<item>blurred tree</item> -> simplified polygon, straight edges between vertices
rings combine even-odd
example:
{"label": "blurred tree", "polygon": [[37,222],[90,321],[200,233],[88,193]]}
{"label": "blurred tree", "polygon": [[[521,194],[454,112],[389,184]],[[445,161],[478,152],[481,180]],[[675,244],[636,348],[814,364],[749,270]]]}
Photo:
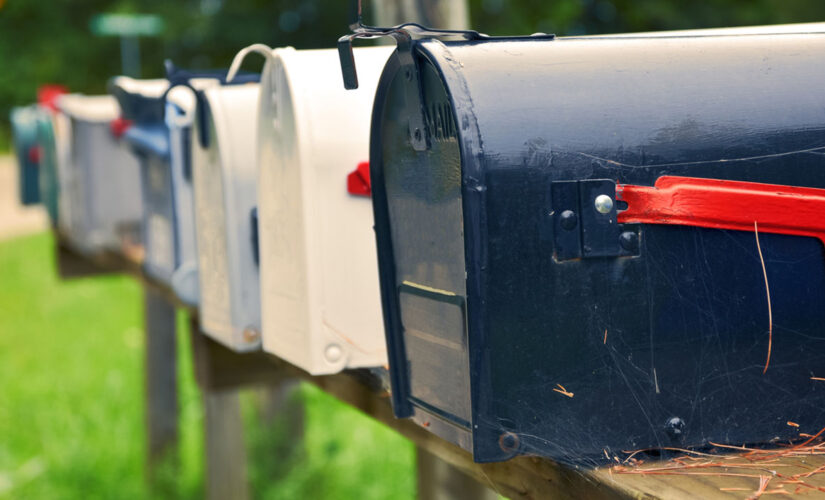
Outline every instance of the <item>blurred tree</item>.
{"label": "blurred tree", "polygon": [[523,34],[538,32],[555,33],[559,35],[577,35],[737,26],[807,22],[814,22],[825,19],[825,3],[818,0],[708,0],[701,2],[692,2],[673,0],[556,0],[549,2],[545,0],[469,0],[472,24],[478,30],[492,35]]}
{"label": "blurred tree", "polygon": [[[62,83],[74,92],[105,93],[107,78],[119,73],[121,68],[119,41],[117,37],[94,37],[89,28],[90,18],[99,13],[149,13],[161,15],[166,28],[159,38],[141,38],[141,74],[147,78],[163,76],[163,59],[171,58],[178,66],[199,69],[227,67],[237,50],[251,43],[262,42],[273,46],[290,45],[300,48],[332,47],[338,37],[347,30],[349,2],[328,0],[184,0],[171,2],[163,0],[54,0],[47,2],[24,0],[8,0],[0,9],[0,151],[8,148],[8,115],[12,106],[34,102],[37,87],[45,83]],[[252,58],[244,65],[259,71],[262,63]]]}
{"label": "blurred tree", "polygon": [[[226,67],[237,50],[250,43],[261,42],[271,45],[290,45],[300,48],[331,47],[339,35],[347,31],[351,6],[349,0],[87,0],[52,0],[45,2],[26,0],[0,0],[0,150],[8,144],[8,114],[11,106],[33,102],[37,86],[46,83],[62,83],[74,91],[94,93],[104,92],[107,79],[121,70],[120,49],[117,37],[93,37],[89,29],[90,19],[96,14],[109,12],[158,14],[164,19],[165,30],[159,38],[140,39],[142,59],[141,74],[148,78],[162,76],[163,60],[170,57],[178,66],[201,69]],[[567,35],[816,21],[825,18],[825,3],[820,0],[708,0],[702,3],[673,0],[469,0],[471,27],[489,34],[523,34],[541,31]],[[246,69],[259,70],[261,62],[251,58],[245,65]],[[366,10],[371,2],[364,1]]]}

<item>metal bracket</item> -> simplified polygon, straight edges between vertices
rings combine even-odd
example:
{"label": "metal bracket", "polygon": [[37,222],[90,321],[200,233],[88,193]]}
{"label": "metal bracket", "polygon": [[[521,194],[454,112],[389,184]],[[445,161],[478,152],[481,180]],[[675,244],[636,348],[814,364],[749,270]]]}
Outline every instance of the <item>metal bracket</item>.
{"label": "metal bracket", "polygon": [[417,64],[413,52],[414,41],[421,39],[456,40],[472,41],[477,40],[510,39],[554,39],[556,35],[539,33],[528,36],[504,37],[493,37],[471,30],[438,30],[425,27],[415,23],[406,23],[387,28],[367,26],[362,23],[361,1],[356,0],[357,18],[350,26],[353,33],[342,36],[337,44],[345,89],[358,89],[358,81],[352,45],[354,40],[360,38],[369,39],[387,36],[394,38],[398,47],[396,51],[406,83],[406,96],[409,112],[409,131],[411,144],[416,151],[425,151],[429,147],[427,130],[425,124],[422,93]]}
{"label": "metal bracket", "polygon": [[618,224],[616,195],[616,182],[612,180],[602,179],[575,181],[557,181],[551,183],[552,212],[555,255],[556,260],[561,261],[584,258],[600,257],[639,256],[639,225]]}

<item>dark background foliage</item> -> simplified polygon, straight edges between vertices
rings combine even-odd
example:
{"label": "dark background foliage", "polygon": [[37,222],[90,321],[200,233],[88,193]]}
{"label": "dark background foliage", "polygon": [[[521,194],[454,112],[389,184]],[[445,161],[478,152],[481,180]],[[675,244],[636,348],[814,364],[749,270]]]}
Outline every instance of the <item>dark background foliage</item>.
{"label": "dark background foliage", "polygon": [[[8,146],[8,114],[12,106],[33,102],[37,86],[46,83],[62,83],[74,91],[93,93],[104,92],[107,78],[121,72],[120,47],[118,38],[92,36],[89,26],[90,20],[97,13],[152,13],[163,17],[165,28],[160,37],[140,39],[142,77],[162,77],[164,59],[171,58],[178,66],[203,69],[226,67],[238,49],[253,42],[262,42],[273,46],[290,45],[300,48],[331,47],[339,35],[346,32],[352,4],[347,0],[54,0],[0,0],[0,150]],[[817,21],[825,18],[825,3],[820,0],[707,0],[700,2],[660,0],[469,0],[472,28],[493,35],[544,32],[568,35]],[[365,0],[365,14],[369,16],[369,5]]]}

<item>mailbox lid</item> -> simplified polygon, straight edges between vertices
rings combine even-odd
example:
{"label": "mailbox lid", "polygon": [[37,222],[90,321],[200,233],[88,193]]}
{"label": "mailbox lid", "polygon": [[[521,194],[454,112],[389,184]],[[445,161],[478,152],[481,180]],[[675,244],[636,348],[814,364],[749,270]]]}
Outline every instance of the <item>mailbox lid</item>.
{"label": "mailbox lid", "polygon": [[165,79],[139,79],[123,76],[116,76],[109,81],[109,92],[117,98],[121,111],[121,116],[125,119],[139,123],[163,123],[165,109],[163,97],[169,87],[169,82]]}
{"label": "mailbox lid", "polygon": [[[639,255],[559,260],[556,245],[555,182],[607,180],[649,186],[665,174],[825,188],[820,156],[824,96],[814,88],[825,78],[821,57],[825,37],[819,33],[745,36],[579,38],[552,41],[424,42],[418,45],[420,67],[432,66],[446,87],[459,141],[458,154],[421,165],[419,184],[437,181],[460,156],[463,232],[451,231],[453,240],[460,234],[466,254],[466,294],[474,455],[479,461],[498,460],[518,452],[537,453],[572,462],[597,462],[624,449],[767,441],[796,435],[786,422],[804,420],[809,433],[822,418],[822,396],[809,378],[822,362],[821,301],[825,297],[821,243],[812,238],[759,234],[771,284],[774,325],[773,359],[763,375],[768,341],[768,322],[764,278],[753,232],[655,225],[641,226]],[[394,265],[402,269],[398,252],[414,246],[413,238],[433,229],[411,208],[393,215],[390,181],[386,180],[389,209],[384,231],[393,235]],[[427,365],[408,350],[401,353],[401,391],[416,405],[403,371]],[[435,148],[443,127],[427,113],[439,106],[423,86],[425,118]],[[394,298],[397,322],[390,338],[406,340],[403,299]],[[407,143],[407,153],[392,161],[395,166],[433,153],[412,150],[402,130],[398,144]],[[404,284],[398,278],[387,284],[388,264],[382,263],[382,294]],[[441,326],[438,341],[458,338],[458,327],[449,333]],[[445,397],[453,388],[437,386],[430,401]],[[786,290],[792,301],[777,300],[775,286]],[[786,332],[781,354],[776,342],[778,328]],[[381,240],[380,203],[376,194],[376,222]],[[793,388],[774,395],[776,386]],[[373,141],[373,157],[381,152]]]}
{"label": "mailbox lid", "polygon": [[340,85],[337,50],[312,50],[276,49],[263,72],[259,129],[259,206],[261,237],[263,348],[314,374],[334,373],[346,368],[384,366],[387,361],[380,302],[371,204],[368,196],[355,196],[347,192],[347,176],[369,158],[369,118],[377,82],[392,47],[355,49],[355,56],[361,68],[361,88],[349,92]]}
{"label": "mailbox lid", "polygon": [[165,97],[170,84],[164,79],[147,80],[118,76],[109,81],[109,92],[119,101],[120,115],[112,125],[114,133],[130,148],[140,165],[141,189],[143,201],[143,243],[146,257],[142,265],[149,276],[170,285],[173,274],[180,263],[177,222],[174,211],[174,195],[170,162],[170,144],[169,131],[164,121]]}
{"label": "mailbox lid", "polygon": [[420,422],[449,440],[472,449],[471,428],[472,422],[470,348],[467,333],[467,298],[465,252],[465,218],[462,203],[462,156],[459,130],[452,108],[449,87],[444,83],[438,67],[418,51],[421,93],[424,97],[425,123],[430,124],[429,149],[417,152],[411,145],[410,115],[415,108],[409,105],[408,73],[396,53],[390,57],[379,82],[373,109],[370,156],[372,190],[383,309],[388,348],[394,410],[398,417],[421,416]]}
{"label": "mailbox lid", "polygon": [[205,129],[193,128],[193,172],[200,295],[200,320],[203,331],[233,349],[244,351],[258,349],[260,345],[260,294],[255,242],[253,238],[252,211],[257,201],[256,133],[259,83],[249,83],[241,85],[227,85],[207,88],[203,91],[205,106],[197,112],[205,114]]}
{"label": "mailbox lid", "polygon": [[194,305],[198,303],[199,295],[193,185],[192,168],[192,131],[196,109],[196,98],[191,89],[176,87],[169,92],[165,110],[165,122],[169,132],[171,176],[177,236],[176,245],[180,258],[180,263],[172,277],[172,286],[175,292],[185,303]]}

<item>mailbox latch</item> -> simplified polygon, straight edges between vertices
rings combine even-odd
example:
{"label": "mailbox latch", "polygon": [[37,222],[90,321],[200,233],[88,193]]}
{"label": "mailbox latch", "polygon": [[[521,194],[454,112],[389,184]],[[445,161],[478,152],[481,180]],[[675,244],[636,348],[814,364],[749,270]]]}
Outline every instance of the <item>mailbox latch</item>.
{"label": "mailbox latch", "polygon": [[551,183],[552,212],[555,258],[559,261],[563,261],[583,258],[633,256],[639,255],[640,228],[636,224],[619,224],[617,214],[619,209],[616,199],[616,182],[608,179],[593,179],[576,181],[557,181]]}

